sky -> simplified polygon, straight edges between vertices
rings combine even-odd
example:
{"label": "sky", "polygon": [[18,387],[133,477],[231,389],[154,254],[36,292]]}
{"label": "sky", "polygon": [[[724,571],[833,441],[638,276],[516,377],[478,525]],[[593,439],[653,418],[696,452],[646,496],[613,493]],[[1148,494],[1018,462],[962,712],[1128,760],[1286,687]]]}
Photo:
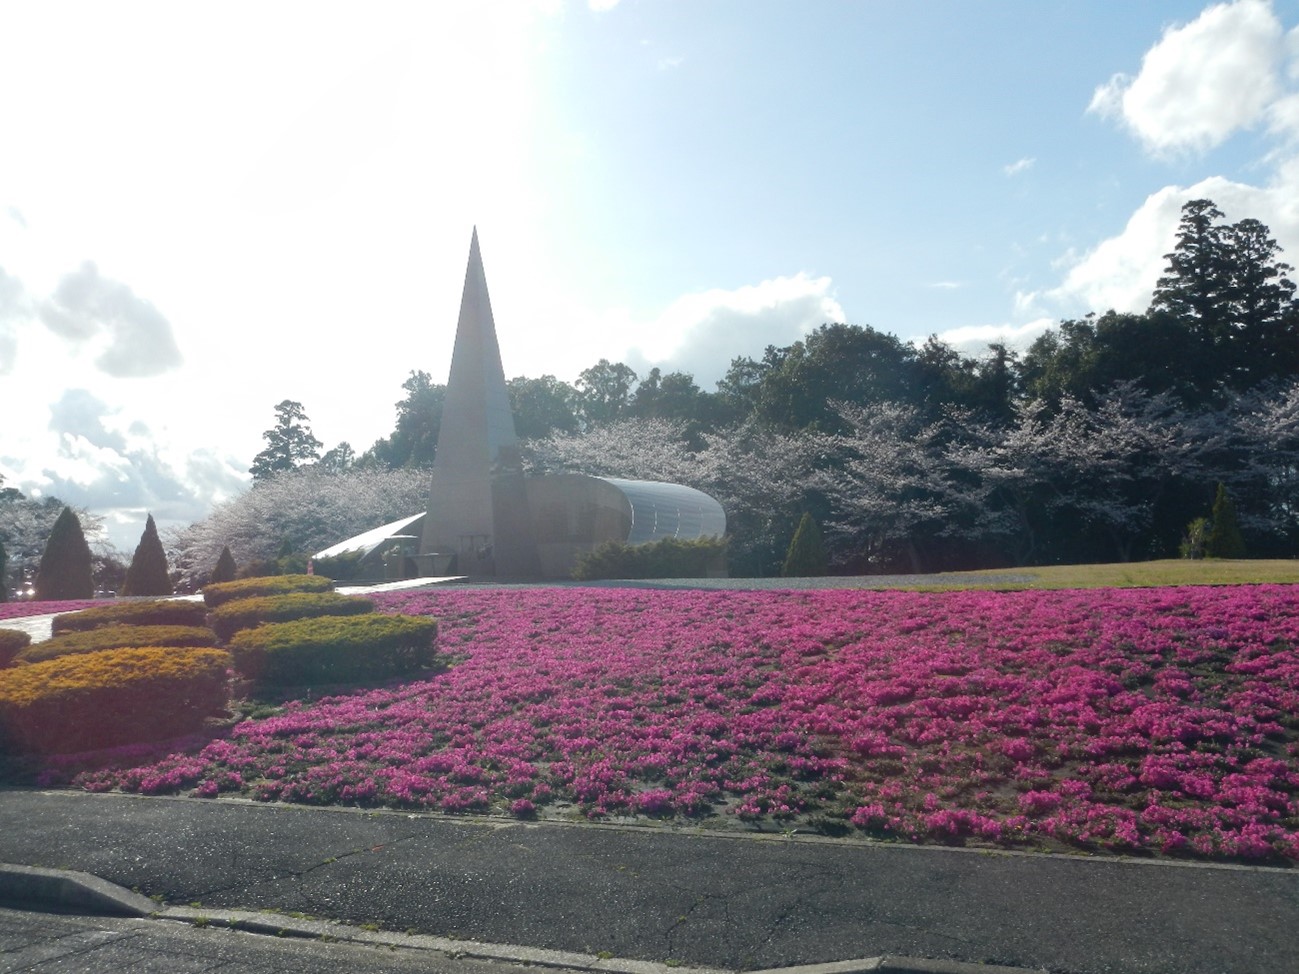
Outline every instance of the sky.
{"label": "sky", "polygon": [[710,390],[734,358],[789,344],[825,322],[863,324],[919,343],[933,333],[972,355],[998,340],[1023,348],[1050,325],[1091,312],[1145,310],[1187,199],[1212,198],[1230,221],[1259,218],[1299,264],[1299,0],[1204,2],[889,0],[473,0],[201,4],[0,0],[0,477],[32,497],[56,496],[104,517],[109,538],[129,556],[151,511],[162,529],[191,523],[249,486],[248,469],[282,399],[300,401],[325,449],[347,440],[359,453],[392,431],[402,383],[414,369],[446,381],[471,232],[477,227],[507,377],[551,374],[569,382],[600,359],[688,372]]}

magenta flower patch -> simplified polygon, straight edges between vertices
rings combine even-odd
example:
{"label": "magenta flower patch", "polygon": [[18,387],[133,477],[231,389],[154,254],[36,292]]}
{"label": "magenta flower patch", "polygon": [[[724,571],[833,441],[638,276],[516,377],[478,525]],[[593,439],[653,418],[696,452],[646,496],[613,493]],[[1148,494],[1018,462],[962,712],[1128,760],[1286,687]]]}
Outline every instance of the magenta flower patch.
{"label": "magenta flower patch", "polygon": [[388,611],[433,615],[441,619],[440,649],[458,662],[431,680],[292,706],[279,716],[241,723],[226,740],[140,768],[82,774],[77,785],[151,793],[244,794],[260,800],[377,805],[527,817],[570,805],[590,816],[732,816],[742,820],[820,820],[904,840],[1011,844],[1051,842],[1126,852],[1161,852],[1258,859],[1299,859],[1299,591],[1283,586],[1034,593],[744,592],[560,589],[391,592],[375,598]]}

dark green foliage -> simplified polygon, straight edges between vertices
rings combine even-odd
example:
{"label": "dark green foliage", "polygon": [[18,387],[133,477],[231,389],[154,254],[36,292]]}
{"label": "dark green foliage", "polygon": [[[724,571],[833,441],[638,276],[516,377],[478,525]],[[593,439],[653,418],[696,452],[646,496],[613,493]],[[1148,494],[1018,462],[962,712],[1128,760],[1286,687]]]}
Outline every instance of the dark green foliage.
{"label": "dark green foliage", "polygon": [[42,555],[35,583],[37,600],[79,600],[93,598],[92,561],[91,554],[78,518],[71,508],[65,507],[54,524]]}
{"label": "dark green foliage", "polygon": [[782,577],[817,577],[827,575],[828,561],[820,530],[810,513],[804,513],[791,541],[782,571]]}
{"label": "dark green foliage", "polygon": [[0,667],[9,666],[16,656],[25,650],[31,643],[30,635],[24,631],[8,629],[0,629]]}
{"label": "dark green foliage", "polygon": [[34,663],[67,655],[74,655],[111,649],[165,646],[183,648],[216,646],[217,640],[212,630],[204,626],[146,625],[114,624],[100,627],[92,630],[68,632],[29,646],[18,653],[14,659],[15,663]]}
{"label": "dark green foliage", "polygon": [[428,617],[370,614],[350,617],[315,618],[268,624],[236,633],[228,648],[240,673],[263,687],[345,683],[385,678],[426,668],[433,662],[437,623]]}
{"label": "dark green foliage", "polygon": [[302,404],[291,400],[284,400],[275,407],[276,425],[262,434],[268,446],[255,457],[250,471],[255,482],[267,479],[281,472],[293,470],[304,464],[318,459],[321,443],[312,434]]}
{"label": "dark green foliage", "polygon": [[685,541],[669,538],[646,544],[634,545],[613,541],[604,543],[578,559],[571,576],[578,580],[670,578],[695,578],[716,576],[725,573],[727,540],[716,537]]}
{"label": "dark green foliage", "polygon": [[353,551],[344,553],[335,557],[315,559],[314,564],[315,571],[328,578],[341,581],[352,579],[356,577],[359,569],[359,564],[364,555],[362,551]]}
{"label": "dark green foliage", "polygon": [[8,588],[7,567],[8,557],[4,547],[3,542],[0,542],[0,603],[7,601],[8,595]]}
{"label": "dark green foliage", "polygon": [[397,418],[394,431],[385,439],[378,440],[356,460],[358,465],[394,469],[406,467],[415,468],[426,468],[432,465],[435,454],[446,390],[445,385],[434,384],[428,372],[412,370],[401,386],[407,393],[406,398],[396,404]]}
{"label": "dark green foliage", "polygon": [[203,590],[203,601],[210,608],[215,608],[229,601],[268,595],[277,595],[295,592],[329,592],[333,586],[333,580],[323,575],[274,575],[247,578],[205,586]]}
{"label": "dark green foliage", "polygon": [[237,572],[237,566],[228,546],[223,546],[221,553],[209,579],[209,584],[216,584],[235,580]]}
{"label": "dark green foliage", "polygon": [[367,599],[346,596],[331,592],[294,592],[281,595],[271,595],[242,599],[224,603],[211,612],[210,625],[222,642],[228,641],[236,632],[272,622],[284,622],[298,619],[328,616],[350,616],[374,612],[374,603]]}
{"label": "dark green foliage", "polygon": [[1238,525],[1234,504],[1224,485],[1219,482],[1211,516],[1212,524],[1205,546],[1205,552],[1208,557],[1221,558],[1243,558],[1246,554],[1246,547]]}
{"label": "dark green foliage", "polygon": [[52,622],[52,632],[55,636],[70,632],[83,632],[110,625],[202,627],[205,623],[206,609],[202,603],[194,600],[173,599],[148,601],[123,601],[55,616]]}
{"label": "dark green foliage", "polygon": [[131,560],[121,592],[122,596],[167,596],[173,593],[166,558],[153,517],[149,513],[143,534]]}

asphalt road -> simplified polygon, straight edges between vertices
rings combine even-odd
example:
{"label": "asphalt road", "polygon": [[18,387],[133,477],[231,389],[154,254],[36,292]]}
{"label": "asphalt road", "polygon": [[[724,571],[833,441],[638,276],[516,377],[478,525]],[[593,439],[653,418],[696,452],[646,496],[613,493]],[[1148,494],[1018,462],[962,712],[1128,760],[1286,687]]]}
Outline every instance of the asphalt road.
{"label": "asphalt road", "polygon": [[703,834],[666,829],[485,821],[414,814],[12,789],[0,792],[0,862],[81,870],[174,904],[292,911],[393,930],[709,967],[765,968],[893,954],[1091,974],[1129,972],[1272,974],[1299,969],[1299,871],[1063,856],[1020,855],[795,837]]}

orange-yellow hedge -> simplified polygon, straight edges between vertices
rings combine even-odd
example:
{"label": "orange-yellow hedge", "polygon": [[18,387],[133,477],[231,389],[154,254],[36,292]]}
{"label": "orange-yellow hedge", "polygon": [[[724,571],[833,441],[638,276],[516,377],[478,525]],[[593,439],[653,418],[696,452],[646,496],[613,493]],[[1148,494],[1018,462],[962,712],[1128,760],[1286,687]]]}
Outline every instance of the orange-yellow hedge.
{"label": "orange-yellow hedge", "polygon": [[214,647],[217,642],[215,633],[208,627],[109,625],[86,631],[65,633],[47,640],[29,645],[18,652],[13,661],[16,665],[31,664],[59,657],[114,649],[164,645],[171,647]]}
{"label": "orange-yellow hedge", "polygon": [[185,626],[201,626],[205,624],[206,608],[201,602],[181,599],[137,600],[124,599],[101,606],[55,616],[52,622],[52,633],[56,636],[67,632],[92,630],[101,626],[120,624],[134,625]]}
{"label": "orange-yellow hedge", "polygon": [[294,592],[327,592],[333,589],[333,580],[319,575],[299,575],[266,576],[241,579],[220,583],[212,583],[205,586],[202,591],[204,603],[211,609],[230,601],[263,596],[288,594]]}
{"label": "orange-yellow hedge", "polygon": [[237,631],[253,628],[266,623],[286,622],[299,619],[334,616],[352,616],[373,613],[375,606],[371,600],[328,592],[298,592],[242,599],[224,603],[212,611],[209,617],[210,626],[221,641],[228,642]]}
{"label": "orange-yellow hedge", "polygon": [[198,729],[206,717],[223,713],[227,704],[229,653],[209,648],[149,647],[110,650],[64,657],[0,671],[0,724],[5,748],[11,752],[65,753],[169,738]]}

